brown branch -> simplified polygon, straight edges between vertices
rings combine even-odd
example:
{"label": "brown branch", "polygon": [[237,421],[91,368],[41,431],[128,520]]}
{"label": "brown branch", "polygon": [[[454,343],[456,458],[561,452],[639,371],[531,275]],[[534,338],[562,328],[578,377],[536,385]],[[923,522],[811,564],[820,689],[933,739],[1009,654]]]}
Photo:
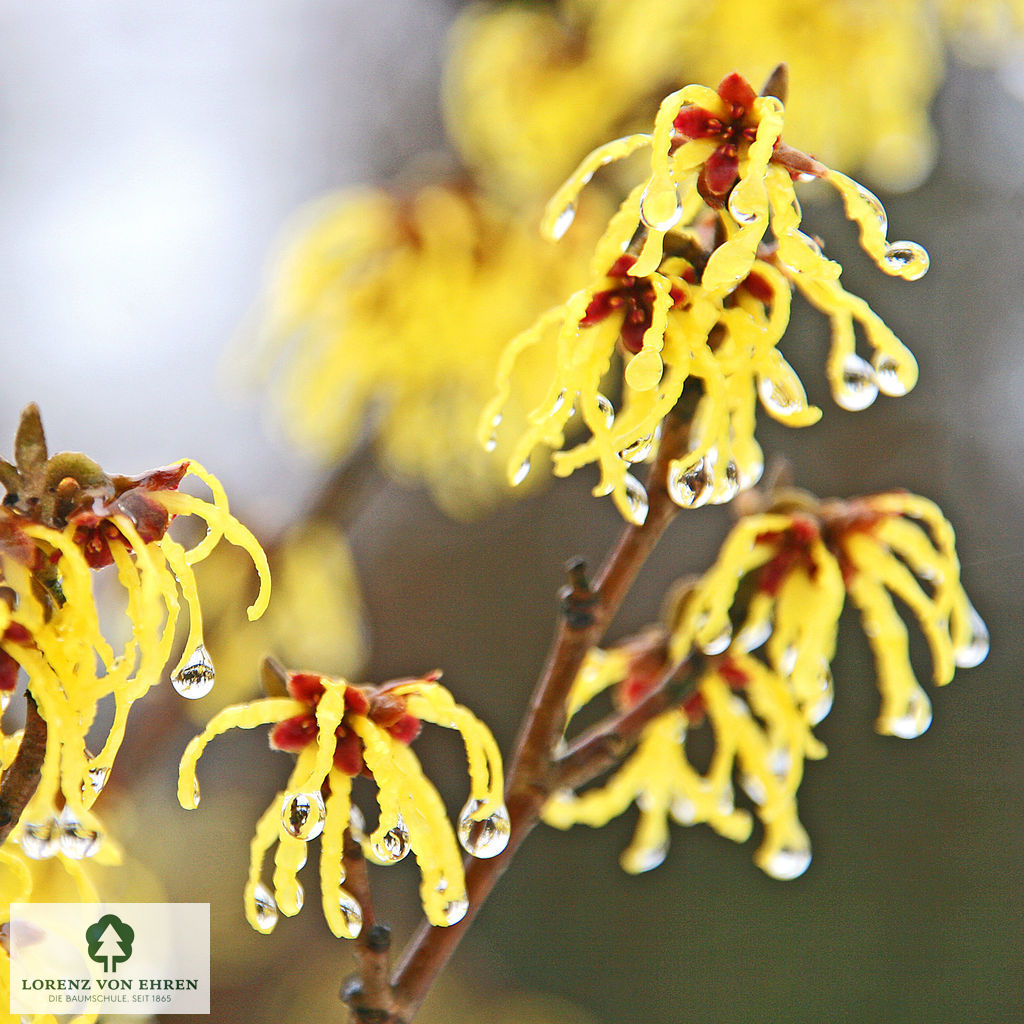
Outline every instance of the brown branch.
{"label": "brown branch", "polygon": [[469,910],[461,922],[445,929],[424,923],[414,935],[394,976],[395,1009],[390,1024],[404,1024],[409,1021],[494,886],[509,865],[519,847],[538,822],[541,810],[558,780],[552,753],[565,728],[567,697],[588,649],[598,644],[645,561],[678,510],[667,492],[669,463],[686,452],[689,422],[675,413],[664,420],[659,452],[647,479],[649,510],[643,526],[628,526],[597,577],[593,591],[588,586],[580,563],[570,567],[571,584],[562,593],[563,616],[518,739],[508,776],[506,801],[511,821],[511,836],[504,853],[490,860],[466,859],[466,876]]}
{"label": "brown branch", "polygon": [[354,955],[357,965],[357,974],[346,983],[342,990],[343,1001],[349,1006],[351,1021],[355,1024],[385,1024],[392,1019],[393,1001],[389,982],[391,939],[391,927],[376,920],[366,864],[361,845],[347,831],[345,839],[344,860],[346,871],[345,885],[359,903],[363,916],[362,928],[354,944]]}
{"label": "brown branch", "polygon": [[38,788],[47,742],[47,724],[38,711],[37,705],[31,694],[26,691],[26,719],[21,742],[17,755],[0,782],[0,843],[4,842],[17,824],[25,807]]}

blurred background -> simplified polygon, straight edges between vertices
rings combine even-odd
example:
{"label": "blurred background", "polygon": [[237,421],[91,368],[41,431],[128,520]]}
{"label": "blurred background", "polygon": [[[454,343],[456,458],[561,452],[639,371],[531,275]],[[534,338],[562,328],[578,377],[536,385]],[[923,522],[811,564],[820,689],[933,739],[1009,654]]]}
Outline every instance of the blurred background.
{"label": "blurred background", "polygon": [[[222,683],[197,706],[151,692],[98,809],[131,857],[107,892],[212,904],[215,1021],[344,1020],[336,990],[352,968],[349,951],[322,924],[309,868],[307,909],[265,938],[247,928],[241,903],[251,829],[290,766],[261,736],[234,734],[217,742],[201,767],[203,807],[187,814],[174,801],[175,764],[189,736],[221,705],[254,694],[262,654],[371,681],[443,667],[447,686],[491,725],[506,753],[550,638],[565,560],[579,554],[596,564],[622,526],[611,503],[591,498],[586,474],[509,497],[474,446],[446,433],[487,399],[495,352],[481,354],[479,379],[451,382],[458,354],[484,345],[473,318],[509,337],[534,315],[513,292],[524,270],[510,257],[484,281],[466,278],[452,253],[469,238],[483,265],[532,218],[547,192],[590,145],[647,121],[668,89],[739,69],[757,84],[781,58],[791,63],[791,90],[806,109],[785,137],[875,187],[888,208],[891,236],[923,242],[933,269],[915,285],[883,277],[861,252],[834,199],[806,204],[805,217],[845,267],[845,286],[868,299],[920,359],[922,380],[910,395],[853,415],[833,405],[822,373],[828,323],[799,303],[783,349],[826,415],[814,429],[790,431],[761,416],[758,435],[767,455],[786,455],[800,486],[837,496],[901,486],[936,499],[957,529],[966,586],[993,633],[989,660],[933,696],[936,721],[915,743],[876,736],[873,667],[856,621],[843,622],[834,710],[818,729],[831,754],[808,767],[799,800],[816,852],[807,874],[787,884],[768,879],[751,862],[752,842],[739,847],[703,829],[675,829],[667,862],[646,876],[624,875],[616,859],[630,837],[630,815],[600,831],[538,829],[479,918],[423,1014],[424,1021],[664,1022],[1002,1022],[1024,1019],[1024,808],[1021,730],[1024,328],[1024,56],[1020,4],[720,3],[464,4],[439,0],[159,3],[130,0],[0,2],[0,304],[4,325],[0,437],[12,438],[21,407],[39,401],[52,450],[83,449],[113,472],[134,473],[190,455],[221,477],[236,511],[278,559],[281,610],[270,624],[234,631],[253,581],[228,560],[207,570],[212,643]],[[325,443],[301,413],[315,404],[295,382],[326,350],[298,346],[266,280],[285,226],[299,207],[334,188],[389,185],[405,206],[379,193],[349,216],[371,263],[416,223],[414,254],[339,329],[332,394],[319,397],[338,419]],[[730,522],[728,509],[707,507],[678,518],[609,635],[617,638],[654,619],[673,579],[708,566]],[[401,944],[416,920],[416,873],[404,865],[376,873],[377,897]],[[421,755],[453,806],[462,800],[460,748],[443,740],[425,742]],[[563,263],[537,249],[541,280],[563,274]],[[415,198],[428,185],[445,192],[437,208]]]}

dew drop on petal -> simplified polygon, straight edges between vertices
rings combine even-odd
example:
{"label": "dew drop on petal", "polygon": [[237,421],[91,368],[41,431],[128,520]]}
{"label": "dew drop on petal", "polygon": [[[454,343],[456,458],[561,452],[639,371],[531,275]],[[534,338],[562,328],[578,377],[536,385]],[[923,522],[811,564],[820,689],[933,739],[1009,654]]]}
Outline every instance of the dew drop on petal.
{"label": "dew drop on petal", "polygon": [[756,804],[760,806],[765,804],[768,798],[768,794],[765,785],[759,777],[751,774],[742,774],[739,780],[741,787],[750,799]]}
{"label": "dew drop on petal", "polygon": [[733,189],[730,193],[727,202],[727,207],[729,212],[736,222],[741,225],[746,225],[756,222],[757,216],[754,212],[742,208],[737,200],[738,189]]}
{"label": "dew drop on petal", "polygon": [[212,661],[204,645],[200,644],[185,664],[170,677],[174,688],[180,695],[189,699],[199,699],[206,696],[212,690],[215,680],[215,673]]}
{"label": "dew drop on petal", "polygon": [[300,883],[296,882],[294,895],[296,912],[301,911],[304,904],[304,889]]}
{"label": "dew drop on petal", "polygon": [[443,914],[447,925],[451,926],[461,921],[465,916],[468,911],[469,905],[468,899],[463,898],[452,900],[445,904]]}
{"label": "dew drop on petal", "polygon": [[646,490],[638,480],[630,474],[625,475],[625,489],[630,521],[637,526],[642,526],[646,520],[649,509],[649,504]]}
{"label": "dew drop on petal", "polygon": [[51,818],[43,822],[24,824],[19,841],[24,854],[31,859],[40,860],[54,857],[58,851],[61,827],[57,821]]}
{"label": "dew drop on petal", "polygon": [[866,204],[877,219],[877,225],[883,239],[888,231],[888,224],[887,215],[883,205],[876,195],[866,188],[858,183],[854,183],[857,192],[860,197]]}
{"label": "dew drop on petal", "polygon": [[373,855],[381,864],[391,864],[399,862],[406,857],[410,850],[409,836],[407,826],[400,814],[396,823],[379,841],[372,844],[371,849]]}
{"label": "dew drop on petal", "polygon": [[928,254],[924,248],[917,243],[909,241],[898,241],[892,243],[886,248],[883,259],[883,268],[886,272],[900,277],[905,280],[912,281],[920,279],[929,270],[930,260]]}
{"label": "dew drop on petal", "polygon": [[729,460],[725,468],[725,477],[711,499],[712,504],[725,504],[731,501],[740,490],[740,483],[739,470],[737,464],[734,460]]}
{"label": "dew drop on petal", "polygon": [[528,457],[524,459],[511,478],[512,485],[517,486],[525,480],[531,469],[531,459]]}
{"label": "dew drop on petal", "polygon": [[900,378],[900,364],[893,358],[885,353],[877,352],[873,357],[872,361],[876,382],[880,392],[891,397],[900,397],[906,394],[908,389]]}
{"label": "dew drop on petal", "polygon": [[655,869],[663,863],[668,853],[669,845],[668,840],[656,846],[637,849],[632,849],[625,851],[620,859],[621,867],[630,874],[639,874]]}
{"label": "dew drop on petal", "polygon": [[59,836],[58,840],[60,852],[69,858],[75,860],[84,860],[94,855],[99,849],[102,843],[102,836],[98,831],[87,826],[78,820],[69,809],[65,808],[58,821],[59,829]]}
{"label": "dew drop on petal", "polygon": [[268,934],[273,931],[278,922],[279,916],[276,900],[264,883],[260,882],[254,887],[253,896],[257,929],[264,934]]}
{"label": "dew drop on petal", "polygon": [[717,655],[723,653],[730,645],[732,641],[732,631],[731,626],[727,624],[723,630],[718,635],[707,642],[701,645],[702,652],[707,655]]}
{"label": "dew drop on petal", "polygon": [[490,815],[478,820],[472,817],[482,805],[482,801],[471,798],[463,808],[458,820],[458,836],[460,844],[470,855],[482,859],[492,858],[503,852],[507,845],[511,834],[511,825],[507,810],[502,804]]}
{"label": "dew drop on petal", "polygon": [[803,874],[810,865],[812,857],[810,845],[799,845],[783,846],[776,850],[759,862],[760,866],[770,877],[780,880],[792,880]]}
{"label": "dew drop on petal", "polygon": [[711,497],[713,490],[713,479],[710,467],[706,459],[703,458],[688,470],[683,470],[677,466],[670,468],[666,484],[669,496],[675,504],[685,508],[696,508],[705,505]]}
{"label": "dew drop on petal", "polygon": [[776,416],[783,417],[791,416],[804,408],[804,404],[799,397],[779,381],[766,376],[758,376],[758,393],[761,401],[767,411]]}
{"label": "dew drop on petal", "polygon": [[365,827],[365,818],[360,808],[353,804],[350,809],[348,830],[351,837],[355,842],[362,844],[366,840]]}
{"label": "dew drop on petal", "polygon": [[954,650],[954,663],[961,668],[974,668],[986,659],[990,646],[990,638],[988,629],[983,619],[974,607],[970,606],[969,610],[970,636],[965,644],[957,646]]}
{"label": "dew drop on petal", "polygon": [[498,443],[497,436],[492,433],[487,439],[484,445],[484,450],[489,453],[495,451]]}
{"label": "dew drop on petal", "polygon": [[826,665],[819,677],[820,693],[807,704],[804,711],[807,722],[812,726],[816,725],[825,719],[831,710],[834,702],[834,684],[830,668]]}
{"label": "dew drop on petal", "polygon": [[850,353],[845,360],[842,367],[842,382],[841,389],[834,397],[836,404],[848,411],[860,411],[871,405],[878,396],[879,389],[872,366],[859,356]]}
{"label": "dew drop on petal", "polygon": [[655,438],[653,433],[639,438],[620,450],[618,454],[623,460],[632,464],[644,462],[652,452]]}
{"label": "dew drop on petal", "polygon": [[917,690],[910,694],[902,714],[890,715],[879,720],[878,729],[881,733],[905,739],[913,739],[922,735],[929,727],[932,721],[932,709],[929,699],[923,691]]}
{"label": "dew drop on petal", "polygon": [[11,691],[2,691],[0,694],[0,714],[4,713],[10,704],[12,697]]}
{"label": "dew drop on petal", "polygon": [[296,839],[309,841],[318,837],[323,831],[326,810],[323,797],[318,791],[308,793],[286,794],[282,802],[281,821],[284,832]]}
{"label": "dew drop on petal", "polygon": [[363,924],[363,915],[361,907],[353,895],[344,888],[338,888],[338,905],[350,938],[356,938],[360,934]]}
{"label": "dew drop on petal", "polygon": [[651,187],[650,183],[642,194],[640,204],[640,218],[646,226],[657,231],[668,231],[680,220],[683,210],[674,186]]}
{"label": "dew drop on petal", "polygon": [[736,643],[739,649],[748,653],[762,646],[772,634],[772,624],[770,619],[764,618],[746,623],[737,636]]}
{"label": "dew drop on petal", "polygon": [[89,783],[94,793],[99,794],[103,789],[108,779],[110,770],[108,766],[92,766],[88,770]]}
{"label": "dew drop on petal", "polygon": [[596,396],[595,401],[598,409],[605,418],[607,428],[611,428],[615,419],[615,411],[611,401],[604,395],[599,392]]}
{"label": "dew drop on petal", "polygon": [[575,203],[570,202],[558,215],[553,222],[550,233],[553,240],[558,240],[562,238],[574,221],[576,214],[576,207]]}
{"label": "dew drop on petal", "polygon": [[672,802],[670,808],[670,813],[673,820],[682,825],[693,825],[697,819],[697,808],[694,802],[688,797],[680,795],[675,797]]}

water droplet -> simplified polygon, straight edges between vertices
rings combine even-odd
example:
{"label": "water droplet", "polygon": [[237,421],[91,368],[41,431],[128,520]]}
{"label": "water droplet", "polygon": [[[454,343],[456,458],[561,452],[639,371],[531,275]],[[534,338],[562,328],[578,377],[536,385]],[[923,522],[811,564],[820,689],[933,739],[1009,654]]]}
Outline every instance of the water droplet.
{"label": "water droplet", "polygon": [[777,670],[781,676],[788,678],[791,676],[795,668],[798,656],[798,651],[796,646],[792,644],[788,644],[782,652],[777,665]]}
{"label": "water droplet", "polygon": [[729,460],[725,468],[725,477],[710,501],[714,504],[725,504],[731,501],[740,490],[740,483],[738,466],[734,460]]}
{"label": "water droplet", "polygon": [[905,395],[908,389],[900,378],[900,364],[890,356],[884,353],[876,352],[872,359],[876,383],[880,392],[891,397],[899,397]]}
{"label": "water droplet", "polygon": [[198,807],[200,800],[201,793],[200,792],[200,784],[196,779],[193,784],[193,808]]}
{"label": "water droplet", "polygon": [[878,724],[878,729],[881,733],[907,739],[917,738],[928,729],[932,721],[932,708],[927,696],[921,689],[910,693],[902,713],[882,718]]}
{"label": "water droplet", "polygon": [[531,461],[527,456],[522,462],[511,478],[512,485],[517,486],[523,482],[529,473],[531,468]]}
{"label": "water droplet", "polygon": [[615,418],[615,410],[610,400],[603,394],[597,393],[595,400],[598,409],[604,416],[606,421],[606,425],[609,429],[613,426]]}
{"label": "water droplet", "polygon": [[966,643],[956,647],[954,651],[954,663],[961,668],[974,668],[986,659],[990,646],[990,637],[986,624],[974,607],[970,605],[969,612],[970,636]]}
{"label": "water droplet", "polygon": [[731,785],[727,785],[720,794],[716,809],[719,814],[727,816],[732,814],[735,810],[735,795]]}
{"label": "water droplet", "polygon": [[671,803],[670,812],[673,819],[679,824],[686,826],[693,825],[697,819],[697,807],[693,800],[688,797],[679,795],[675,797]]}
{"label": "water droplet", "polygon": [[747,225],[755,222],[757,218],[756,214],[748,210],[742,209],[737,201],[737,189],[733,189],[730,193],[727,202],[727,207],[729,212],[736,222],[741,225]]}
{"label": "water droplet", "polygon": [[669,230],[680,220],[683,211],[679,201],[677,191],[673,185],[654,186],[653,182],[646,187],[640,200],[640,217],[644,224],[655,230],[664,232]]}
{"label": "water droplet", "polygon": [[353,841],[362,844],[366,838],[365,827],[365,818],[360,808],[356,805],[352,805],[349,814],[349,824],[348,829]]}
{"label": "water droplet", "polygon": [[883,268],[886,272],[900,277],[905,280],[914,281],[922,278],[929,268],[930,260],[927,252],[921,245],[910,241],[898,241],[890,244],[885,251],[883,259]]}
{"label": "water droplet", "polygon": [[4,713],[10,704],[12,697],[12,691],[2,691],[0,694],[0,714]]}
{"label": "water droplet", "polygon": [[642,526],[648,516],[649,506],[647,492],[641,483],[634,477],[627,473],[624,481],[630,521],[637,526]]}
{"label": "water droplet", "polygon": [[670,497],[675,504],[685,508],[698,508],[707,503],[713,493],[713,475],[706,458],[702,458],[688,470],[681,470],[675,463],[670,469],[667,480],[667,489]]}
{"label": "water droplet", "polygon": [[746,652],[751,652],[765,643],[772,633],[772,624],[770,619],[766,618],[753,621],[748,621],[741,630],[736,639],[736,644],[739,649]]}
{"label": "water droplet", "polygon": [[791,752],[785,748],[780,747],[774,749],[769,755],[767,763],[770,770],[775,777],[781,781],[785,781],[791,769],[793,760]]}
{"label": "water droplet", "polygon": [[444,908],[443,914],[447,925],[451,926],[458,923],[465,917],[469,907],[468,899],[463,898],[452,900],[447,903]]}
{"label": "water droplet", "polygon": [[861,199],[865,202],[877,219],[877,225],[883,239],[888,231],[888,224],[887,215],[883,205],[876,195],[866,188],[858,183],[855,183],[856,190]]}
{"label": "water droplet", "polygon": [[309,793],[287,794],[283,798],[281,815],[282,827],[286,834],[307,842],[318,837],[323,831],[326,811],[323,797],[318,791]]}
{"label": "water droplet", "polygon": [[779,880],[791,880],[797,878],[805,872],[811,863],[812,856],[809,843],[789,846],[782,846],[763,859],[759,863],[762,868],[769,876]]}
{"label": "water droplet", "polygon": [[570,202],[558,215],[553,222],[550,233],[553,240],[558,240],[562,238],[574,221],[576,214],[576,203]]}
{"label": "water droplet", "polygon": [[338,905],[350,938],[356,938],[360,934],[363,924],[363,916],[361,907],[353,895],[343,888],[338,889]]}
{"label": "water droplet", "polygon": [[382,864],[392,864],[401,861],[410,851],[409,837],[408,830],[403,818],[399,815],[396,824],[377,842],[371,844],[371,850],[374,857]]}
{"label": "water droplet", "polygon": [[759,806],[765,804],[768,798],[767,790],[762,780],[755,775],[747,774],[742,774],[739,779],[741,787],[750,799]]}
{"label": "water droplet", "polygon": [[491,434],[486,441],[484,445],[484,450],[489,453],[496,450],[498,442],[496,434]]}
{"label": "water droplet", "polygon": [[732,631],[731,627],[728,623],[719,634],[707,642],[701,645],[701,649],[705,655],[717,655],[722,653],[729,648],[732,638]]}
{"label": "water droplet", "polygon": [[826,661],[822,668],[817,681],[820,688],[820,694],[805,707],[804,712],[807,722],[812,726],[816,725],[825,719],[831,710],[834,702],[834,683],[830,667]]}
{"label": "water droplet", "polygon": [[767,411],[776,416],[784,418],[795,414],[803,409],[804,405],[799,396],[790,390],[784,383],[767,376],[758,376],[758,393],[761,401]]}
{"label": "water droplet", "polygon": [[637,849],[630,849],[623,853],[620,862],[623,869],[632,874],[639,874],[655,869],[663,863],[668,853],[669,845],[668,840],[656,846]]}
{"label": "water droplet", "polygon": [[58,822],[52,818],[40,823],[28,823],[23,826],[19,841],[23,852],[28,857],[35,860],[51,858],[57,853],[61,828]]}
{"label": "water droplet", "polygon": [[98,851],[102,843],[102,836],[98,831],[85,825],[66,807],[59,817],[59,843],[60,851],[69,858],[75,860],[82,860],[91,857]]}
{"label": "water droplet", "polygon": [[638,438],[617,453],[623,460],[632,464],[644,462],[652,452],[655,439],[654,433]]}
{"label": "water droplet", "polygon": [[296,882],[295,885],[294,897],[295,903],[296,913],[301,910],[304,903],[304,889],[300,883]]}
{"label": "water droplet", "polygon": [[89,784],[92,790],[95,794],[99,794],[103,789],[107,782],[110,770],[108,766],[93,766],[88,769]]}
{"label": "water droplet", "polygon": [[849,354],[842,365],[842,379],[841,390],[834,395],[835,403],[848,411],[860,411],[871,405],[877,397],[879,389],[872,366],[856,354]]}
{"label": "water droplet", "polygon": [[506,808],[501,804],[491,815],[479,820],[474,820],[472,816],[482,805],[482,801],[471,798],[463,808],[458,821],[458,837],[461,845],[472,856],[482,859],[492,858],[503,852],[508,843],[511,831],[510,819]]}
{"label": "water droplet", "polygon": [[188,660],[171,678],[172,685],[180,695],[189,699],[199,699],[206,696],[212,690],[215,680],[215,670],[211,659],[204,645],[200,644]]}
{"label": "water droplet", "polygon": [[253,895],[257,930],[264,934],[269,934],[274,930],[279,918],[277,905],[273,895],[263,883],[259,881],[254,888]]}

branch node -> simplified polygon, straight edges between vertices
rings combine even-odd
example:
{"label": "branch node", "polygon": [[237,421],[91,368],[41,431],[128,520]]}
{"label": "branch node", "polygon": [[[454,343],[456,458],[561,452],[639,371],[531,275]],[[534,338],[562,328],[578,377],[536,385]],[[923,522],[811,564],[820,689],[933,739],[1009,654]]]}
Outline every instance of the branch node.
{"label": "branch node", "polygon": [[559,590],[559,598],[561,611],[569,628],[575,630],[587,629],[594,624],[594,609],[599,601],[599,597],[591,588],[586,570],[585,562],[581,559],[574,559],[567,564],[566,568],[570,582]]}

